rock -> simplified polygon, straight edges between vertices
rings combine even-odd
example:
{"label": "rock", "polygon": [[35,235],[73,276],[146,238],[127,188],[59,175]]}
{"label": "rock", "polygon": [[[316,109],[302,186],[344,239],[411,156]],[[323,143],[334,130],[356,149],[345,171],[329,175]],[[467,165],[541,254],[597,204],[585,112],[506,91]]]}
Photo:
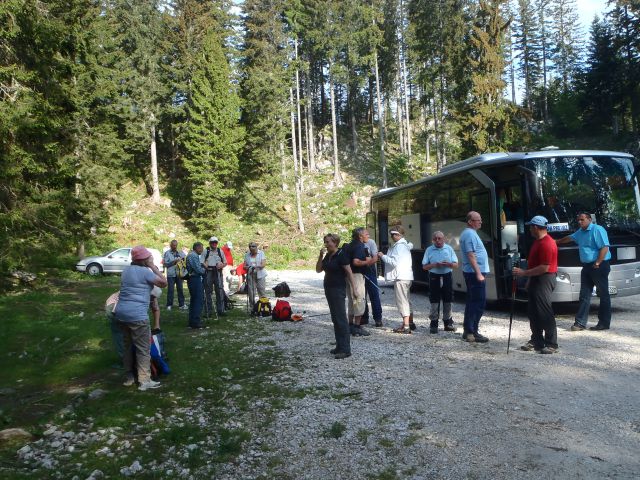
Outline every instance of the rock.
{"label": "rock", "polygon": [[103,478],[104,478],[104,474],[101,470],[97,469],[95,470],[94,470],[86,480],[97,480]]}
{"label": "rock", "polygon": [[32,449],[29,445],[25,445],[17,451],[17,455],[22,458],[26,456],[32,451]]}
{"label": "rock", "polygon": [[105,396],[108,392],[105,390],[99,388],[94,390],[89,393],[88,398],[90,400],[95,400],[100,399]]}
{"label": "rock", "polygon": [[234,391],[235,392],[240,391],[242,390],[242,386],[238,384],[235,384],[230,387],[230,391]]}
{"label": "rock", "polygon": [[292,206],[288,204],[284,204],[286,205],[283,205],[282,209],[286,212],[291,212],[292,210]]}
{"label": "rock", "polygon": [[11,428],[5,429],[0,431],[0,442],[6,441],[19,440],[28,440],[32,438],[31,433],[21,428]]}

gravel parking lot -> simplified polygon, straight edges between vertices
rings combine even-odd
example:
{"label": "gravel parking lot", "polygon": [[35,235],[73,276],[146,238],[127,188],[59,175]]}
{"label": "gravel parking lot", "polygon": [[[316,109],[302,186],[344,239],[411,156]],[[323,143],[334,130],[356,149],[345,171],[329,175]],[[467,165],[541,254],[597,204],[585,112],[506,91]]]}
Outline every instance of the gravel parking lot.
{"label": "gravel parking lot", "polygon": [[[399,324],[391,287],[383,287],[384,329],[370,328],[372,336],[352,339],[353,357],[336,361],[329,353],[334,338],[329,316],[310,316],[328,311],[322,290],[322,275],[307,271],[270,272],[268,285],[287,280],[293,292],[291,300],[294,311],[306,311],[307,318],[301,323],[270,323],[263,341],[270,340],[289,357],[291,368],[270,379],[277,384],[295,386],[305,394],[288,401],[265,432],[246,418],[241,422],[253,432],[249,453],[266,444],[269,452],[242,458],[227,478],[262,478],[267,470],[279,477],[321,479],[341,478],[482,479],[568,478],[593,479],[610,478],[631,479],[640,477],[640,396],[638,385],[640,370],[640,297],[613,298],[612,330],[604,332],[570,332],[575,306],[563,307],[558,315],[560,352],[551,356],[519,351],[519,346],[529,339],[528,322],[523,308],[516,310],[510,354],[506,355],[509,313],[507,305],[490,305],[481,323],[481,332],[492,340],[487,344],[466,344],[457,333],[428,334],[428,300],[422,291],[412,296],[418,330],[412,336],[392,334],[391,329]],[[464,305],[462,297],[454,304],[454,321],[461,327]]]}

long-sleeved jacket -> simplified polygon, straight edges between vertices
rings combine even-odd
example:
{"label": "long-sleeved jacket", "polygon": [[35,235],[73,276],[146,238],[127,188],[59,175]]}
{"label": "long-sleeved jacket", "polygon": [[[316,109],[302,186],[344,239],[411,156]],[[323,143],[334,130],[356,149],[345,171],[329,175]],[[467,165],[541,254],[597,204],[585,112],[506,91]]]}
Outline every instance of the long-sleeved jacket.
{"label": "long-sleeved jacket", "polygon": [[385,269],[385,280],[407,280],[412,281],[414,278],[413,274],[411,250],[413,246],[412,244],[407,242],[405,238],[403,237],[394,244],[382,258],[382,260],[388,268]]}

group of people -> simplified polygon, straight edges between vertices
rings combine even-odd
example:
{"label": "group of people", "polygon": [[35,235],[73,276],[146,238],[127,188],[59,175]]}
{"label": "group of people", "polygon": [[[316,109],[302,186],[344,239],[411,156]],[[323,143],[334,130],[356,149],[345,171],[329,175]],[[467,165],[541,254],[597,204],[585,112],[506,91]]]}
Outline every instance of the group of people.
{"label": "group of people", "polygon": [[[324,289],[335,333],[336,347],[330,351],[338,360],[351,356],[350,336],[368,336],[363,319],[369,296],[376,328],[383,325],[376,266],[379,259],[385,266],[385,280],[393,282],[396,305],[403,323],[392,331],[401,334],[410,334],[416,329],[409,294],[413,278],[412,244],[405,239],[405,231],[402,226],[394,226],[388,233],[393,242],[386,254],[381,253],[365,228],[355,228],[350,242],[340,247],[340,236],[330,233],[324,236],[324,245],[319,254],[316,265],[317,273],[324,272]],[[515,277],[527,277],[528,303],[531,337],[520,349],[548,354],[558,350],[556,322],[552,306],[552,293],[556,285],[558,245],[573,242],[578,245],[582,264],[581,285],[578,310],[572,332],[586,329],[592,291],[595,285],[600,297],[598,323],[591,330],[606,330],[610,328],[611,306],[608,283],[610,253],[608,236],[604,228],[593,223],[590,213],[580,213],[577,218],[580,228],[572,234],[554,241],[547,233],[548,220],[543,216],[535,216],[526,224],[535,240],[528,255],[526,269],[515,266],[512,272]],[[490,273],[488,253],[478,233],[482,226],[482,218],[479,212],[471,211],[466,216],[467,225],[460,235],[459,243],[462,260],[462,270],[467,292],[464,315],[462,339],[467,342],[487,343],[489,339],[480,333],[479,326],[486,304],[486,276]],[[445,331],[456,332],[452,314],[453,288],[453,270],[459,266],[457,255],[440,230],[432,235],[432,245],[427,248],[422,259],[422,268],[429,273],[430,333],[437,334],[441,315]]]}
{"label": "group of people", "polygon": [[[135,246],[131,252],[131,264],[123,270],[120,290],[109,297],[105,305],[106,313],[111,322],[112,334],[117,352],[121,356],[126,373],[124,386],[133,386],[137,381],[140,391],[159,387],[160,383],[151,379],[150,362],[150,346],[151,332],[147,310],[152,310],[154,321],[154,330],[160,328],[160,312],[158,301],[162,288],[168,287],[166,308],[171,311],[174,301],[174,290],[178,291],[178,309],[189,311],[188,326],[193,329],[203,328],[202,313],[215,311],[218,316],[225,315],[228,297],[225,287],[225,280],[231,276],[246,278],[247,293],[251,302],[255,302],[255,296],[266,296],[266,257],[263,250],[258,249],[257,243],[251,242],[241,264],[233,268],[232,243],[228,241],[223,247],[219,247],[219,240],[213,235],[206,250],[201,242],[194,243],[192,250],[186,254],[178,248],[178,241],[173,239],[162,257],[166,276],[155,266],[151,252],[143,246]],[[187,308],[184,297],[183,282],[186,278],[190,300]],[[215,294],[215,306],[212,300]]]}

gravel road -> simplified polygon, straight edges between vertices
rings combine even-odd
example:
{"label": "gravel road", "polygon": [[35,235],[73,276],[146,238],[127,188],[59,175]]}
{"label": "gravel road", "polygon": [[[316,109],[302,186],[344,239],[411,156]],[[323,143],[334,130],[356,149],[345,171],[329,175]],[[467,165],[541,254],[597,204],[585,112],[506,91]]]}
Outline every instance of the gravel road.
{"label": "gravel road", "polygon": [[[533,478],[628,479],[640,477],[640,323],[638,316],[640,297],[613,299],[612,330],[604,332],[569,332],[574,307],[564,307],[558,315],[560,352],[551,356],[519,351],[519,346],[529,339],[528,321],[522,307],[515,314],[510,355],[506,355],[509,313],[506,306],[490,305],[481,323],[481,332],[492,340],[487,344],[468,344],[460,340],[460,333],[428,334],[428,300],[422,291],[412,295],[417,331],[412,336],[392,334],[391,329],[399,324],[391,287],[383,287],[384,329],[371,328],[371,336],[352,339],[352,358],[336,361],[328,352],[334,340],[329,316],[309,316],[328,311],[322,290],[322,275],[307,271],[270,272],[268,286],[287,280],[293,292],[290,300],[295,311],[307,311],[303,323],[270,323],[263,341],[270,340],[290,358],[291,368],[270,379],[273,383],[305,389],[305,397],[290,399],[265,432],[248,419],[239,420],[253,433],[247,452],[259,451],[265,444],[271,446],[266,453],[241,458],[225,478],[270,478],[349,479],[386,478],[411,479],[524,479]],[[454,320],[460,328],[465,304],[459,298],[454,305]],[[590,326],[596,313],[592,308]]]}

